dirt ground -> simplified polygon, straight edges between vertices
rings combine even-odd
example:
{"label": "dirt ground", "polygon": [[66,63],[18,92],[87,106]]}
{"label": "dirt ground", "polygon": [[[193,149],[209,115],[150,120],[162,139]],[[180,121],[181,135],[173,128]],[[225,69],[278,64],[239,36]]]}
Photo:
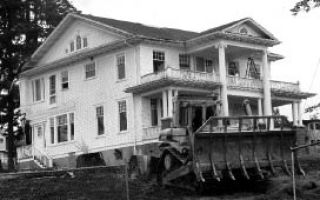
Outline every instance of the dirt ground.
{"label": "dirt ground", "polygon": [[[3,200],[54,200],[58,199],[75,200],[116,200],[127,199],[125,176],[124,171],[108,172],[101,170],[92,170],[88,171],[69,173],[49,174],[38,176],[27,176],[11,179],[0,180],[0,199]],[[136,199],[155,200],[173,199],[176,200],[214,200],[222,199],[227,200],[279,200],[292,199],[292,181],[291,177],[285,176],[278,176],[266,181],[255,183],[243,187],[243,184],[234,185],[218,189],[212,189],[201,196],[190,191],[173,188],[164,188],[157,185],[154,179],[149,179],[142,177],[134,179],[129,179],[129,196],[130,200]],[[305,178],[301,176],[297,177],[297,195],[298,199],[311,200],[320,199],[320,157],[318,158],[306,159],[302,161],[304,169],[308,172]]]}

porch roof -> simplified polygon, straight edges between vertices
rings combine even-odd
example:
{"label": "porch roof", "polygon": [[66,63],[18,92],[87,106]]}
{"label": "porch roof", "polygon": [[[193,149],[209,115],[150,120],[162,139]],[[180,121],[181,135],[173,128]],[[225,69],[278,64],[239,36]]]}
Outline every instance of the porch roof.
{"label": "porch roof", "polygon": [[219,82],[208,81],[200,80],[202,81],[196,80],[187,80],[175,79],[168,77],[167,77],[149,82],[126,88],[125,91],[127,93],[139,94],[157,89],[164,87],[170,87],[168,86],[176,87],[180,87],[197,88],[206,89],[210,90],[215,89],[221,85]]}
{"label": "porch roof", "polygon": [[312,97],[313,97],[317,94],[313,93],[298,91],[289,91],[278,89],[276,89],[272,88],[271,90],[272,96],[277,97],[293,98],[298,99],[306,99]]}

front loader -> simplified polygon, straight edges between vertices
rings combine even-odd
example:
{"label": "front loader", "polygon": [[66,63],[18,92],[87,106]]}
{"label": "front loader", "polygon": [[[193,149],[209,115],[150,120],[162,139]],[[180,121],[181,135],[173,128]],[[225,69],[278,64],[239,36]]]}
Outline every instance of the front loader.
{"label": "front loader", "polygon": [[[244,116],[222,117],[212,116],[205,121],[202,126],[196,129],[190,126],[186,127],[178,127],[173,123],[161,131],[159,140],[161,141],[159,146],[161,153],[160,160],[158,166],[158,183],[165,185],[169,185],[180,186],[190,188],[200,188],[224,181],[251,180],[262,180],[266,179],[271,175],[276,175],[280,170],[290,176],[289,164],[290,156],[290,147],[295,145],[296,137],[296,129],[287,123],[286,117],[282,116],[253,116],[248,102],[244,102],[245,113],[250,116]],[[304,174],[296,157],[296,168],[298,173]]]}

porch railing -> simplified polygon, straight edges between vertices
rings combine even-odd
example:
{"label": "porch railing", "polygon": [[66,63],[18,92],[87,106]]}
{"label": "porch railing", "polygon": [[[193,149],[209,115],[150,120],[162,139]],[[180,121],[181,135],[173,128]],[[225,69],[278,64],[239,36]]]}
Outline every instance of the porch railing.
{"label": "porch railing", "polygon": [[147,127],[143,128],[143,134],[142,138],[143,140],[147,140],[158,139],[159,137],[159,135],[161,128],[160,126],[154,126],[150,127]]}
{"label": "porch railing", "polygon": [[280,81],[271,81],[271,88],[273,89],[287,91],[294,92],[298,92],[300,91],[299,87],[299,83],[286,82]]}
{"label": "porch railing", "polygon": [[17,150],[17,156],[18,160],[29,159],[33,158],[32,145],[26,145],[28,146],[23,146],[17,147],[16,152]]}
{"label": "porch railing", "polygon": [[182,80],[199,81],[208,81],[219,82],[219,78],[218,74],[214,73],[201,72],[197,72],[188,70],[184,70],[168,67],[165,70],[154,73],[147,74],[141,77],[141,83],[145,83],[158,80],[165,79],[165,78],[170,79]]}
{"label": "porch railing", "polygon": [[250,79],[238,77],[233,77],[229,76],[227,80],[227,82],[228,86],[232,87],[243,88],[260,89],[264,88],[263,87],[262,81],[258,79]]}

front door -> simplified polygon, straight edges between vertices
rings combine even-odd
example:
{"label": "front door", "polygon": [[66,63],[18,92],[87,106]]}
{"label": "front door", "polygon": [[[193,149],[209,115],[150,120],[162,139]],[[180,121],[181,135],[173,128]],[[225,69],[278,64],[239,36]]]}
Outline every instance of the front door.
{"label": "front door", "polygon": [[46,146],[45,139],[45,127],[44,123],[40,123],[35,125],[34,126],[34,133],[33,137],[34,141],[34,146],[37,150],[42,151],[44,150]]}
{"label": "front door", "polygon": [[196,107],[193,107],[193,111],[192,126],[193,131],[195,131],[199,128],[201,127],[202,123],[202,107],[198,106],[194,106]]}

